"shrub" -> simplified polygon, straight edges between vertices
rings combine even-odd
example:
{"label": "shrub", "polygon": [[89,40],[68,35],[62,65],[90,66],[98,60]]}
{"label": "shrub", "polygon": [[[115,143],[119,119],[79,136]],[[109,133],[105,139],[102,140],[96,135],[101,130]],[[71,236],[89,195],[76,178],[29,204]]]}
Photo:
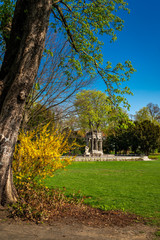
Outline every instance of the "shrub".
{"label": "shrub", "polygon": [[83,199],[78,199],[73,197],[69,198],[66,198],[64,193],[59,190],[52,189],[48,189],[44,184],[43,180],[48,176],[53,176],[55,171],[59,169],[65,168],[73,159],[63,155],[67,152],[72,151],[78,145],[73,141],[69,141],[71,131],[65,131],[61,132],[48,125],[41,127],[36,130],[26,132],[21,132],[19,135],[17,144],[15,150],[13,163],[14,179],[15,184],[19,198],[17,202],[9,207],[10,215],[15,218],[19,218],[23,219],[37,222],[46,221],[55,216],[59,216],[59,212],[63,213],[69,208],[77,207],[82,204]]}
{"label": "shrub", "polygon": [[65,168],[65,167],[72,162],[72,158],[66,157],[62,157],[63,154],[73,149],[76,144],[73,142],[69,144],[68,141],[70,134],[69,132],[60,133],[57,129],[51,128],[53,129],[48,129],[48,124],[38,129],[26,132],[27,133],[21,132],[19,135],[18,142],[16,146],[15,151],[13,163],[13,169],[15,178],[15,182],[20,182],[25,179],[31,181],[43,180],[48,176],[53,176],[55,171],[59,169]]}

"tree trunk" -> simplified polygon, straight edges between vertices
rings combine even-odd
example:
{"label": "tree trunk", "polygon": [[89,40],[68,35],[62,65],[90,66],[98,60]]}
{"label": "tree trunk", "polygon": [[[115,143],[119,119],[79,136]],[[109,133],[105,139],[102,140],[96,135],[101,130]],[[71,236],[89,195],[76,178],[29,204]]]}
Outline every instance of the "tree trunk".
{"label": "tree trunk", "polygon": [[9,41],[7,42],[6,51],[0,74],[0,204],[3,205],[8,202],[13,202],[17,200],[17,194],[13,184],[12,173],[12,158],[22,118],[25,102],[26,99],[33,85],[34,80],[37,73],[44,48],[45,38],[49,21],[50,12],[51,12],[52,0],[17,0],[17,2]]}

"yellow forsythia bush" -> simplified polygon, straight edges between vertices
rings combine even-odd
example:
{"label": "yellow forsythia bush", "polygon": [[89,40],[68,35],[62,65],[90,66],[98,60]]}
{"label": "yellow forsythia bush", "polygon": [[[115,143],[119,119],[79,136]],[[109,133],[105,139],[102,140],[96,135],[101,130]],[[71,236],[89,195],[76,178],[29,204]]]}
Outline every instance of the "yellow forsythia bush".
{"label": "yellow forsythia bush", "polygon": [[44,179],[48,176],[53,176],[54,172],[58,169],[64,168],[72,162],[72,158],[66,157],[62,157],[63,154],[68,152],[74,148],[75,143],[69,144],[68,140],[70,133],[61,133],[57,130],[54,129],[50,130],[48,129],[48,125],[47,125],[36,131],[33,130],[26,133],[22,132],[20,133],[18,138],[18,142],[15,149],[13,164],[13,169],[16,180],[21,180],[25,178],[26,179],[34,181],[36,179]]}

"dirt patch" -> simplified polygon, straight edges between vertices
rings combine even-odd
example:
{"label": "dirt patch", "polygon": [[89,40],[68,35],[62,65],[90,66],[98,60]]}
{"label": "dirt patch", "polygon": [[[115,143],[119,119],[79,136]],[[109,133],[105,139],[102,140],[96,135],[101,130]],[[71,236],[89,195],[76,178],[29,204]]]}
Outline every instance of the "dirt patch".
{"label": "dirt patch", "polygon": [[70,219],[71,222],[77,222],[81,223],[85,225],[96,227],[115,226],[123,227],[137,223],[144,223],[147,221],[144,219],[134,214],[125,213],[121,211],[105,211],[87,206],[85,205],[80,206],[80,207],[76,205],[72,205],[68,204],[68,207],[66,204],[64,209],[56,215],[53,215],[48,221],[50,224],[54,221],[60,221],[66,219]]}
{"label": "dirt patch", "polygon": [[132,214],[128,214],[118,211],[110,211],[108,212],[95,209],[88,207],[84,207],[81,211],[73,208],[71,210],[70,208],[58,214],[42,224],[36,224],[31,222],[23,221],[16,219],[10,218],[7,210],[1,207],[0,210],[0,240],[6,239],[13,240],[42,240],[40,239],[47,240],[60,240],[64,239],[71,240],[124,240],[143,240],[160,239],[153,234],[157,231],[157,228],[155,227],[145,225],[145,220],[137,216]]}

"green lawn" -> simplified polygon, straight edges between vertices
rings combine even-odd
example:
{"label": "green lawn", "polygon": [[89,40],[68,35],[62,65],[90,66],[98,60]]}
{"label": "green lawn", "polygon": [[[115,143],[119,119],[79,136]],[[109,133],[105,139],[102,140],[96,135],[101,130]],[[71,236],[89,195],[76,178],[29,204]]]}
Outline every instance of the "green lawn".
{"label": "green lawn", "polygon": [[48,178],[45,184],[49,187],[56,187],[61,188],[65,187],[68,195],[71,193],[80,191],[82,195],[86,196],[85,203],[89,204],[94,207],[100,208],[105,210],[114,209],[119,209],[140,215],[146,217],[153,217],[156,221],[156,223],[160,223],[160,160],[149,162],[81,162],[75,162],[68,167],[66,171],[60,170],[56,172],[54,178]]}

